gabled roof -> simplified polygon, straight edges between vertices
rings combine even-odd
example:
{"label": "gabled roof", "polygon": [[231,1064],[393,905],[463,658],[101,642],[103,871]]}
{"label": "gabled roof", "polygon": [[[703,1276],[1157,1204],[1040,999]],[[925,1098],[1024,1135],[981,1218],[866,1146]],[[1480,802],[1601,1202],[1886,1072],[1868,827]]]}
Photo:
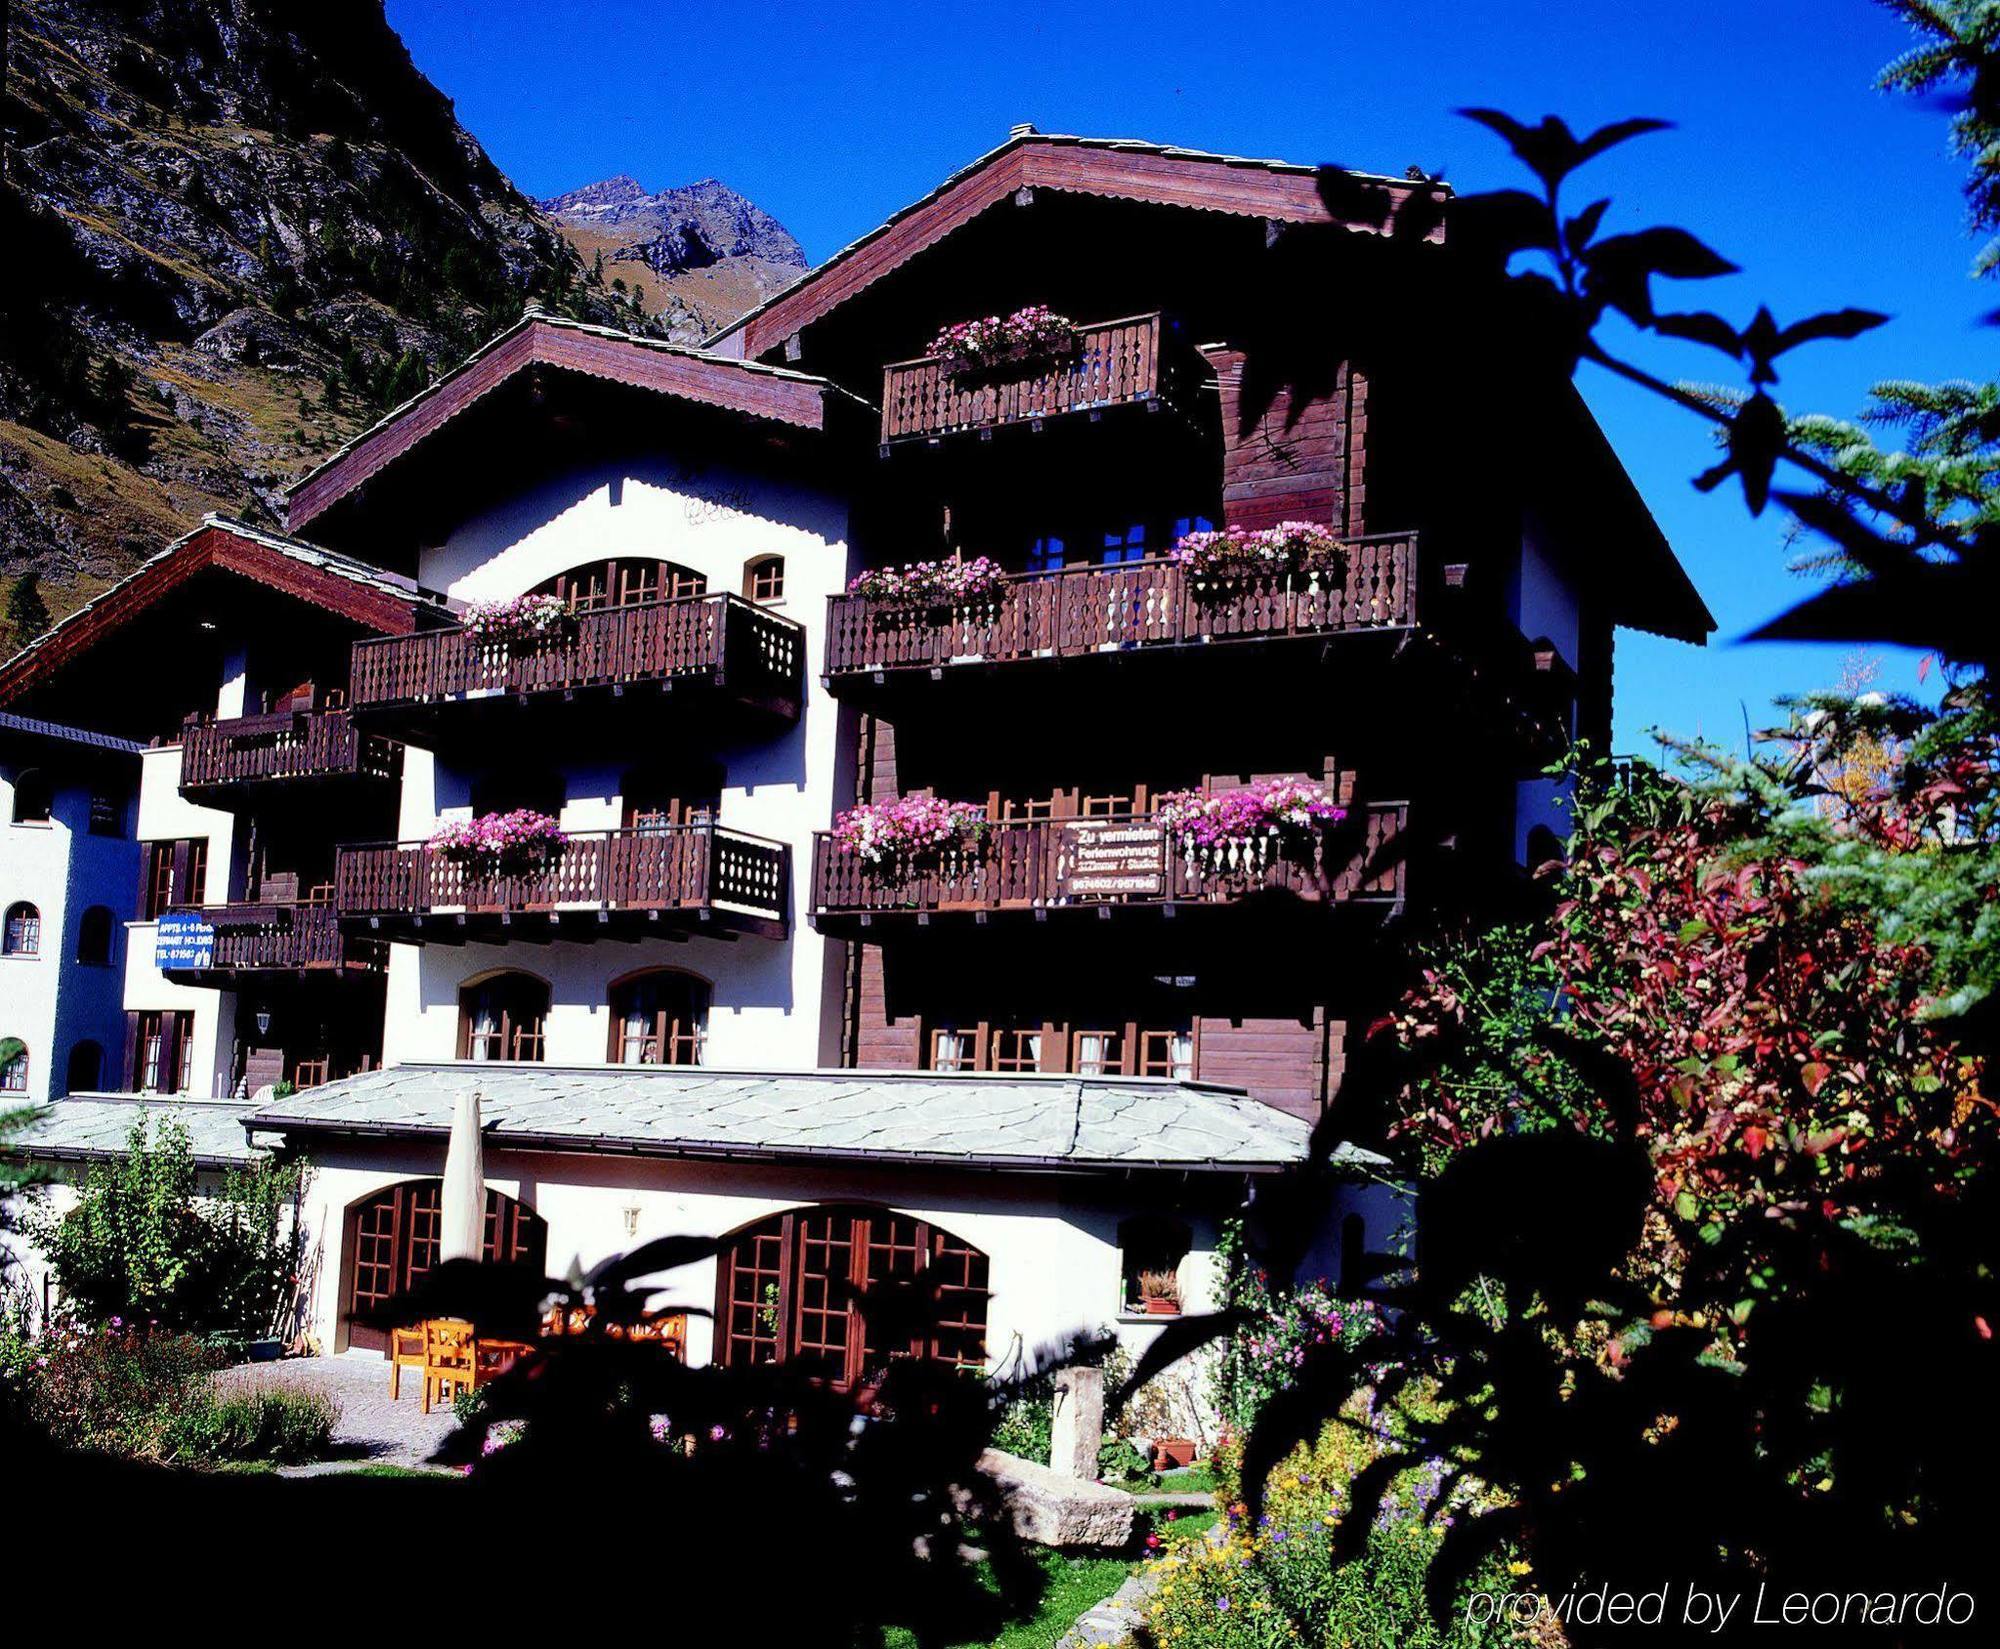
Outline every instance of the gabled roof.
{"label": "gabled roof", "polygon": [[753,363],[530,310],[522,319],[476,350],[458,366],[346,444],[289,489],[288,524],[297,530],[506,382],[534,367],[562,370],[808,430],[824,429],[832,401],[864,405],[828,380],[783,368]]}
{"label": "gabled roof", "polygon": [[193,1160],[199,1168],[226,1168],[248,1164],[268,1143],[246,1132],[245,1120],[257,1109],[253,1101],[196,1099],[173,1096],[74,1094],[32,1109],[25,1128],[8,1142],[10,1152],[35,1160],[90,1162],[123,1158],[133,1126],[143,1119],[150,1140],[157,1141],[162,1122],[174,1122],[186,1131]]}
{"label": "gabled roof", "polygon": [[80,652],[127,625],[163,597],[206,570],[218,569],[327,610],[379,634],[405,634],[416,628],[419,609],[442,606],[442,599],[413,581],[337,552],[211,514],[195,529],[159,551],[126,576],[71,613],[0,666],[0,704],[12,702]]}
{"label": "gabled roof", "polygon": [[349,1077],[267,1102],[245,1125],[289,1135],[309,1150],[313,1136],[433,1138],[442,1150],[460,1093],[476,1089],[491,1144],[524,1149],[705,1158],[881,1160],[1040,1170],[1270,1171],[1305,1160],[1310,1125],[1231,1088],[1191,1081],[1043,1076],[988,1076],[879,1071],[737,1072],[661,1066],[591,1066],[455,1062],[407,1064]]}
{"label": "gabled roof", "polygon": [[1441,207],[1450,192],[1441,182],[1391,178],[1337,168],[1240,157],[1143,141],[1050,134],[1019,126],[1006,141],[705,341],[751,359],[761,355],[978,215],[1023,188],[1087,194],[1291,223],[1332,224],[1354,232],[1441,242],[1444,235]]}
{"label": "gabled roof", "polygon": [[120,755],[139,756],[145,747],[137,741],[8,712],[0,712],[0,733],[70,744]]}

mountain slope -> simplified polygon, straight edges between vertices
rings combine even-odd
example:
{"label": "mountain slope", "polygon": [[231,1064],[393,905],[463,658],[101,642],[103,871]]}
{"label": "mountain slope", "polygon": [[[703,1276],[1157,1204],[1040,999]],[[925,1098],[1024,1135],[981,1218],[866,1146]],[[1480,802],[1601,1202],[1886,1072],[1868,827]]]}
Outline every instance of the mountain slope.
{"label": "mountain slope", "polygon": [[647,324],[597,280],[554,224],[508,182],[409,58],[376,0],[14,0],[9,21],[0,235],[9,277],[0,287],[0,586],[33,570],[58,617],[211,507],[270,518],[279,489],[384,408],[398,402],[518,312],[527,295],[585,319]]}
{"label": "mountain slope", "polygon": [[539,202],[594,271],[617,293],[633,295],[644,313],[678,341],[697,341],[796,279],[809,266],[802,248],[781,223],[746,198],[713,178],[653,193],[628,176],[620,175]]}

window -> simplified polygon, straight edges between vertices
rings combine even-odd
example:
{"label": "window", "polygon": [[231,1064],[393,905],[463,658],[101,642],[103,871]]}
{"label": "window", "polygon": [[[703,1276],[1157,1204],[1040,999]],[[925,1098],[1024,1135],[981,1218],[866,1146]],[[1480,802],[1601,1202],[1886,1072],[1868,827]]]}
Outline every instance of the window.
{"label": "window", "polygon": [[18,775],[14,783],[13,823],[46,823],[51,820],[53,805],[53,785],[47,773],[39,769],[26,769]]}
{"label": "window", "polygon": [[26,1093],[28,1086],[29,1062],[29,1050],[23,1045],[15,1055],[0,1067],[0,1092],[13,1093]]}
{"label": "window", "polygon": [[22,900],[7,909],[4,922],[4,935],[0,937],[0,953],[8,956],[31,957],[40,954],[41,920],[38,908],[31,903]]}
{"label": "window", "polygon": [[1191,1080],[1195,1077],[1196,1047],[1191,1021],[1164,1025],[1133,1022],[1096,1030],[1078,1029],[1071,1038],[1071,1070],[1078,1074],[1136,1076]]}
{"label": "window", "polygon": [[612,1064],[696,1066],[702,1064],[710,999],[708,983],[692,975],[668,969],[646,971],[614,984],[610,990],[611,1038],[608,1056]]}
{"label": "window", "polygon": [[146,870],[141,892],[141,920],[153,920],[173,906],[199,905],[204,902],[208,843],[206,837],[147,842],[146,847]]}
{"label": "window", "polygon": [[1031,538],[1025,557],[1025,568],[1028,573],[1041,573],[1059,571],[1065,566],[1066,548],[1065,540],[1060,535],[1046,534]]}
{"label": "window", "polygon": [[1103,533],[1100,560],[1104,565],[1116,565],[1144,559],[1147,554],[1147,531],[1142,521]]}
{"label": "window", "polygon": [[132,1087],[141,1092],[176,1093],[188,1090],[192,1073],[193,1053],[193,1012],[187,1010],[165,1011],[153,1010],[134,1014]]}
{"label": "window", "polygon": [[[844,1388],[898,1360],[923,1359],[972,1370],[985,1368],[989,1265],[987,1255],[947,1231],[906,1215],[883,1209],[815,1206],[771,1217],[737,1233],[723,1253],[718,1271],[716,1330],[720,1361],[734,1367],[787,1362],[805,1373]],[[876,1288],[895,1289],[894,1313],[872,1309]]]}
{"label": "window", "polygon": [[460,992],[459,1058],[477,1061],[511,1060],[535,1062],[542,1061],[551,990],[543,981],[521,972],[503,972],[467,985]]}
{"label": "window", "polygon": [[108,966],[113,960],[115,918],[108,906],[96,905],[86,908],[79,922],[76,959],[81,965]]}
{"label": "window", "polygon": [[1009,1026],[994,1026],[990,1032],[990,1052],[986,1068],[995,1072],[1026,1072],[1042,1070],[1044,1034],[1041,1026]]}
{"label": "window", "polygon": [[67,1062],[65,1092],[76,1093],[97,1091],[102,1086],[104,1057],[101,1045],[91,1040],[83,1040],[72,1046]]}
{"label": "window", "polygon": [[931,1033],[930,1052],[930,1069],[941,1072],[962,1072],[974,1069],[976,1064],[973,1039],[968,1033],[954,1028],[934,1028]]}
{"label": "window", "polygon": [[[371,1312],[407,1290],[437,1265],[441,1244],[441,1181],[431,1180],[403,1181],[349,1207],[347,1251],[353,1256],[345,1303],[348,1314]],[[491,1188],[486,1194],[483,1258],[489,1264],[519,1265],[540,1276],[546,1265],[546,1224],[532,1209]],[[385,1350],[387,1337],[380,1325],[353,1323],[350,1328],[350,1346]]]}
{"label": "window", "polygon": [[554,594],[566,600],[574,612],[585,613],[658,600],[696,596],[706,593],[706,576],[676,563],[655,558],[623,559],[613,558],[573,568],[537,586],[535,593]]}
{"label": "window", "polygon": [[782,601],[785,591],[785,559],[779,555],[768,555],[746,562],[743,594],[753,601],[767,604]]}
{"label": "window", "polygon": [[1196,1076],[1197,1040],[1192,1019],[1161,1012],[1149,1021],[1108,1019],[1076,1025],[1018,1020],[943,1020],[926,1026],[924,1047],[929,1069],[939,1072],[1068,1072],[1084,1076],[1143,1077],[1190,1080]]}
{"label": "window", "polygon": [[[1150,1215],[1131,1218],[1118,1227],[1122,1277],[1121,1312],[1175,1315],[1181,1309],[1180,1268],[1192,1245],[1188,1228],[1174,1220]],[[1148,1304],[1149,1300],[1168,1302],[1164,1304]]]}
{"label": "window", "polygon": [[124,806],[121,798],[107,793],[94,792],[89,796],[88,831],[90,835],[104,837],[121,837],[124,833]]}

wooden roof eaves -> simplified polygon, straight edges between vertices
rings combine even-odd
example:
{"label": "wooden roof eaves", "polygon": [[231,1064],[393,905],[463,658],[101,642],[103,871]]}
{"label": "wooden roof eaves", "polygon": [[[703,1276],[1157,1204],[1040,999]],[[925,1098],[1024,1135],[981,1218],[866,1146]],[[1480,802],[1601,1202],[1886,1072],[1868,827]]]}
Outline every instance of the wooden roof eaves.
{"label": "wooden roof eaves", "polygon": [[[1024,132],[989,151],[704,341],[704,349],[722,349],[752,361],[1023,186],[1281,221],[1337,224],[1357,233],[1390,234],[1405,205],[1424,191],[1439,202],[1450,195],[1447,186],[1340,169],[1226,155],[1130,140]],[[1333,214],[1320,188],[1332,176],[1359,188],[1389,191],[1389,209],[1378,222]],[[881,247],[897,229],[926,213],[936,215],[907,245],[884,252]],[[1443,242],[1442,217],[1425,229],[1424,240]]]}
{"label": "wooden roof eaves", "polygon": [[309,545],[293,543],[212,515],[193,530],[172,542],[0,665],[0,705],[11,704],[90,647],[125,627],[149,608],[205,570],[220,569],[337,614],[379,634],[408,634],[417,627],[417,610],[434,602],[413,585],[407,595],[384,586],[395,577]]}
{"label": "wooden roof eaves", "polygon": [[474,351],[448,373],[346,443],[288,489],[288,523],[302,527],[524,370],[538,366],[679,397],[693,402],[817,431],[825,428],[832,403],[866,404],[828,380],[762,362],[749,362],[533,311]]}

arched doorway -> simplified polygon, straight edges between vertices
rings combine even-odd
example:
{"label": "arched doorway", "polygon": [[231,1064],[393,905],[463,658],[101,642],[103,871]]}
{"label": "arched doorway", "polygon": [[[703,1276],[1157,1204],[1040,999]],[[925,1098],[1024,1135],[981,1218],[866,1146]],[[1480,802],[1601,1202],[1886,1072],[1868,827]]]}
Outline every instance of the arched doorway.
{"label": "arched doorway", "polygon": [[[977,1370],[985,1367],[989,1256],[940,1227],[881,1207],[824,1205],[790,1210],[745,1227],[730,1238],[718,1264],[717,1356],[731,1367],[780,1362],[798,1365],[842,1388],[897,1358],[923,1358]],[[894,1309],[866,1309],[871,1292],[881,1306],[906,1286],[907,1293]]]}
{"label": "arched doorway", "polygon": [[[375,1308],[404,1291],[438,1264],[441,1228],[441,1181],[435,1178],[400,1182],[349,1206],[346,1213],[346,1252],[349,1256],[343,1309],[351,1347],[386,1350],[387,1336],[383,1328],[354,1321],[355,1314]],[[484,1260],[545,1271],[547,1227],[538,1214],[515,1199],[489,1188],[486,1194]]]}

